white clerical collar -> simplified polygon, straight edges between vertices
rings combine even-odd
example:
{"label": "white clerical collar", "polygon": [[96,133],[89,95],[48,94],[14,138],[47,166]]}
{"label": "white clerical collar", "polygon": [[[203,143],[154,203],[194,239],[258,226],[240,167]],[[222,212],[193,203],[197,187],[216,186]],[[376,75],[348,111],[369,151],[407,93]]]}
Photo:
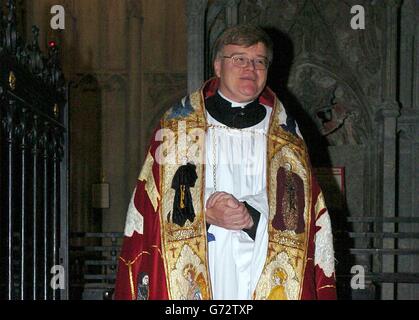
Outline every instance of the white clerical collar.
{"label": "white clerical collar", "polygon": [[242,108],[248,104],[254,101],[255,100],[253,100],[246,102],[236,102],[228,98],[222,94],[220,90],[218,90],[218,94],[224,99],[231,103],[231,105],[233,108],[240,107]]}

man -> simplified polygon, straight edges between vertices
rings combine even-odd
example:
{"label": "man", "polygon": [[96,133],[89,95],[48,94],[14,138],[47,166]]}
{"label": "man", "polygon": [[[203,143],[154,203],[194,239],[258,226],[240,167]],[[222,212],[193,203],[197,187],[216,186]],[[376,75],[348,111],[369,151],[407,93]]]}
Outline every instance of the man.
{"label": "man", "polygon": [[272,42],[264,31],[254,26],[240,25],[226,30],[214,44],[213,64],[216,77],[206,82],[198,92],[193,93],[171,108],[163,117],[154,135],[128,211],[123,248],[121,253],[115,292],[116,299],[137,299],[138,278],[145,273],[149,276],[149,299],[189,299],[192,292],[199,292],[193,296],[205,299],[332,299],[336,298],[333,248],[330,219],[321,192],[312,172],[306,147],[295,122],[288,117],[283,106],[272,91],[266,87],[267,72],[272,58]]}

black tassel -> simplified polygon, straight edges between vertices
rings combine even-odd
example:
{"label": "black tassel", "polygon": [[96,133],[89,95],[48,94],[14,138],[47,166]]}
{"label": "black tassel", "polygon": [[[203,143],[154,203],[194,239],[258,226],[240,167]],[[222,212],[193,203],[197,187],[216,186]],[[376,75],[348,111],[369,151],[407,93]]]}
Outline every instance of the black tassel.
{"label": "black tassel", "polygon": [[190,190],[190,187],[194,187],[197,179],[196,166],[192,164],[188,163],[188,164],[180,166],[176,172],[173,178],[171,187],[175,190],[175,196],[173,206],[173,211],[172,218],[173,222],[182,227],[183,227],[188,219],[191,223],[194,221],[195,215],[193,206],[193,202]]}

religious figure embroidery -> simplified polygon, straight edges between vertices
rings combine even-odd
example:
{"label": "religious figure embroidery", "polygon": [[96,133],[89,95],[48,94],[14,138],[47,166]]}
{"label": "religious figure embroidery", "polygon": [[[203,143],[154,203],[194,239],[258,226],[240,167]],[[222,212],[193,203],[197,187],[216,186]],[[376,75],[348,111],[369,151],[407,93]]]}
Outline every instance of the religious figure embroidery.
{"label": "religious figure embroidery", "polygon": [[196,276],[196,272],[192,264],[189,264],[185,267],[184,272],[184,276],[188,282],[189,287],[188,288],[186,299],[189,300],[203,300],[203,296],[201,287],[200,286],[204,280],[201,273],[197,278]]}
{"label": "religious figure embroidery", "polygon": [[276,213],[272,221],[272,226],[277,230],[284,231],[286,230],[293,231],[298,234],[304,232],[305,227],[304,216],[304,185],[302,179],[295,173],[290,170],[290,168],[279,167],[277,174],[277,204]]}
{"label": "religious figure embroidery", "polygon": [[275,285],[270,292],[267,299],[270,300],[288,300],[284,284],[285,283],[287,279],[287,275],[285,271],[281,268],[278,268],[274,270],[272,277],[273,282]]}
{"label": "religious figure embroidery", "polygon": [[137,300],[148,300],[149,298],[149,275],[145,272],[141,272],[139,276],[137,295]]}

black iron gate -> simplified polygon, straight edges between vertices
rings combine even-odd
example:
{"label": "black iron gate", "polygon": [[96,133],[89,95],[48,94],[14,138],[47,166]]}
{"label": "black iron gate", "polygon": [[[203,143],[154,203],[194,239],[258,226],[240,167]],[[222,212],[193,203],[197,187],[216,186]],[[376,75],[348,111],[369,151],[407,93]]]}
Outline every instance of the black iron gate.
{"label": "black iron gate", "polygon": [[34,26],[32,30],[34,39],[31,43],[26,44],[17,32],[16,10],[14,1],[9,0],[4,14],[0,4],[0,115],[1,119],[0,144],[0,299],[67,299],[67,254],[67,175],[67,126],[66,89],[58,59],[58,49],[53,43],[50,47],[47,54],[43,56],[38,45],[39,30]]}

